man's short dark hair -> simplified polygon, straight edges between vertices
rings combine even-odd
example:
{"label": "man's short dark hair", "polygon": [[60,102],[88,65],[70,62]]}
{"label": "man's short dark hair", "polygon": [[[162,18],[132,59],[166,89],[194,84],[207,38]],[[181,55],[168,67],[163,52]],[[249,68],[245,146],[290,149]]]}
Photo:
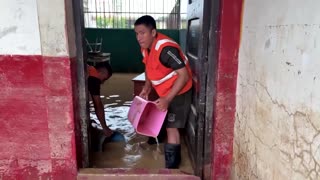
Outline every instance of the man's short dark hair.
{"label": "man's short dark hair", "polygon": [[107,69],[109,76],[111,77],[113,72],[111,66],[109,62],[100,62],[102,63],[97,63],[95,67],[98,71],[99,69],[103,68]]}
{"label": "man's short dark hair", "polygon": [[145,15],[139,18],[135,21],[134,26],[140,25],[144,25],[152,29],[156,29],[156,23],[153,17],[148,15]]}

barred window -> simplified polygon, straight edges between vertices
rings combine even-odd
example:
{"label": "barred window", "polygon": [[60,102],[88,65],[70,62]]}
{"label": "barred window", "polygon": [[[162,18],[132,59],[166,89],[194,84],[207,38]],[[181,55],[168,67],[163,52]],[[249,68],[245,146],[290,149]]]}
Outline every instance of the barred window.
{"label": "barred window", "polygon": [[185,18],[185,13],[180,13],[180,0],[84,0],[84,9],[85,27],[92,28],[130,29],[134,28],[134,24],[135,20],[144,15],[151,15],[156,21],[158,29],[179,29],[181,25],[181,16]]}

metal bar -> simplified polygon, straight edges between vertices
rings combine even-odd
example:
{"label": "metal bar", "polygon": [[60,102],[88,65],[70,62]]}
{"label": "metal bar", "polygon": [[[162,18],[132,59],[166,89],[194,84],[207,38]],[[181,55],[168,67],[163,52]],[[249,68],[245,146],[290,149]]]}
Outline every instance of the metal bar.
{"label": "metal bar", "polygon": [[97,0],[95,0],[95,4],[96,14],[95,12],[96,16],[95,18],[96,22],[96,28],[97,26]]}
{"label": "metal bar", "polygon": [[[130,11],[129,13],[129,11],[123,12],[117,11],[111,12],[107,12],[106,10],[106,13],[126,13],[139,14],[143,14],[146,12],[140,12],[138,11],[139,12],[134,12]],[[159,12],[161,13],[157,12],[149,12],[147,13],[154,14],[169,14],[167,13],[163,13]],[[89,11],[86,13],[96,13],[96,11]],[[97,13],[103,13],[103,11],[97,11]],[[186,13],[181,13],[184,14]]]}
{"label": "metal bar", "polygon": [[131,28],[131,0],[129,0],[129,28]]}
{"label": "metal bar", "polygon": [[107,25],[106,21],[105,10],[105,1],[103,1],[103,12],[104,10],[103,14],[104,16],[103,23],[103,27],[106,28],[106,23]]}
{"label": "metal bar", "polygon": [[[166,0],[163,0],[163,7],[162,20],[163,21],[162,26],[164,26],[164,17],[165,11],[164,13],[165,9],[165,7],[164,3],[165,5],[164,1]],[[164,27],[161,27],[161,29],[164,29]]]}
{"label": "metal bar", "polygon": [[[97,8],[100,12],[101,10],[100,1],[98,0]],[[100,21],[100,27],[97,28],[101,28],[101,19],[102,21],[100,14],[102,13],[98,13],[97,19],[98,17]],[[97,38],[96,41],[97,43]],[[96,45],[95,48],[96,50]]]}
{"label": "metal bar", "polygon": [[[113,12],[111,15],[112,20],[113,28],[115,27],[114,18]],[[114,0],[112,0],[112,7],[114,11]]]}
{"label": "metal bar", "polygon": [[[124,28],[125,24],[123,24],[123,12],[121,13],[120,24],[121,28]],[[123,1],[122,0],[119,2],[121,2],[120,6],[121,4],[121,11],[123,11],[123,3],[122,5]]]}
{"label": "metal bar", "polygon": [[181,19],[180,15],[181,11],[181,0],[178,0],[178,5],[177,12],[178,10],[177,15],[177,29],[180,29],[181,27]]}
{"label": "metal bar", "polygon": [[[112,21],[110,12],[111,4],[110,6],[111,0],[108,0],[108,16],[110,27],[111,25],[111,19]],[[113,26],[112,25],[112,27],[113,27]]]}
{"label": "metal bar", "polygon": [[[125,11],[126,9],[127,5],[126,7],[127,3],[126,2],[128,1],[124,0],[124,5],[123,6],[125,7]],[[126,20],[125,22],[125,27],[123,28],[128,28],[128,25]],[[126,14],[124,12],[124,19],[127,20]]]}
{"label": "metal bar", "polygon": [[[117,23],[116,28],[119,28],[119,17],[117,14],[116,19],[116,25]],[[113,0],[115,1],[114,8],[116,11],[117,9],[117,0]],[[120,14],[120,13],[119,12],[119,14]]]}
{"label": "metal bar", "polygon": [[[184,19],[180,18],[187,13],[181,13],[181,0],[162,0],[162,10],[158,11],[157,3],[150,4],[150,1],[148,4],[148,0],[136,0],[136,3],[126,0],[124,3],[123,0],[109,0],[108,2],[96,0],[89,0],[90,7],[94,6],[95,11],[87,9],[84,13],[86,23],[86,27],[92,27],[92,18],[90,18],[90,14],[95,14],[95,26],[101,28],[110,28],[109,24],[114,28],[132,28],[132,21],[138,15],[140,16],[145,14],[149,14],[155,16],[159,29],[163,29],[167,28],[174,29],[179,29],[182,24],[180,21]],[[168,10],[172,9],[171,13],[166,11]],[[174,8],[171,7],[172,4],[175,4]],[[106,22],[112,23],[110,24]]]}

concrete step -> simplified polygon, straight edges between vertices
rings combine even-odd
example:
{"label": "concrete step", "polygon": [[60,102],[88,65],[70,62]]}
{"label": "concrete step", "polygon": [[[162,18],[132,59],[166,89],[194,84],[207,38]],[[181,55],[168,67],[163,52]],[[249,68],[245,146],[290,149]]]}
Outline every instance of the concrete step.
{"label": "concrete step", "polygon": [[142,180],[146,179],[159,180],[200,180],[200,178],[196,176],[189,174],[186,173],[179,170],[160,169],[156,169],[134,168],[135,169],[127,168],[87,168],[85,169],[80,169],[77,179],[80,180],[106,180],[104,179],[113,180]]}

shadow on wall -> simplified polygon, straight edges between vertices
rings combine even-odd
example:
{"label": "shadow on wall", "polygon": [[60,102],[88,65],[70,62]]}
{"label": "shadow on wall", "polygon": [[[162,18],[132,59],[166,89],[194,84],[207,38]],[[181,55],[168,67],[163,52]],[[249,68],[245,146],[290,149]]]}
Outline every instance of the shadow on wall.
{"label": "shadow on wall", "polygon": [[[89,42],[93,42],[97,39],[103,38],[102,51],[105,52],[111,53],[111,64],[113,68],[114,72],[122,72],[135,73],[139,73],[144,71],[144,66],[142,62],[142,57],[140,52],[140,48],[137,42],[134,30],[132,29],[106,29],[87,28],[85,31],[85,36]],[[179,43],[179,30],[157,30],[160,32],[170,37]]]}

